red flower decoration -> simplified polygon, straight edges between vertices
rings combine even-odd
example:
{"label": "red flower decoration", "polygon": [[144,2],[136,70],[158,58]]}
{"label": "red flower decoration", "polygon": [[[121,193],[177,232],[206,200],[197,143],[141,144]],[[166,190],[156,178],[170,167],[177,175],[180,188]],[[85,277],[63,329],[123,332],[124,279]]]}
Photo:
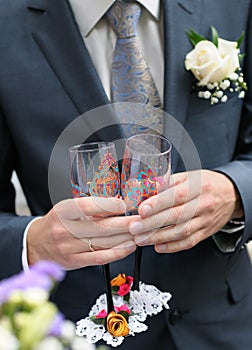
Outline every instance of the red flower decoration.
{"label": "red flower decoration", "polygon": [[118,291],[118,295],[120,296],[124,296],[127,295],[130,291],[131,287],[132,286],[128,284],[124,284],[120,286]]}
{"label": "red flower decoration", "polygon": [[104,309],[100,311],[96,316],[96,318],[105,318],[107,315],[106,309],[105,311]]}

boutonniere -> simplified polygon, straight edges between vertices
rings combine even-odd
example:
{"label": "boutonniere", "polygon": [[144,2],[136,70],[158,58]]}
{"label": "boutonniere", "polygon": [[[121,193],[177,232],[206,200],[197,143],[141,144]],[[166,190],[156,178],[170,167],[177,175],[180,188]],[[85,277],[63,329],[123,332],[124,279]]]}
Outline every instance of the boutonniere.
{"label": "boutonniere", "polygon": [[228,98],[227,92],[233,93],[237,93],[239,98],[244,98],[248,86],[244,80],[240,65],[244,55],[240,53],[240,46],[244,37],[244,33],[241,34],[240,38],[236,41],[230,41],[220,38],[217,30],[213,27],[211,27],[212,33],[212,41],[210,41],[192,30],[191,30],[186,33],[190,41],[195,48],[187,54],[185,58],[185,68],[191,71],[196,79],[195,87],[198,92],[198,97],[206,99],[209,99],[212,105],[221,102],[226,102]]}

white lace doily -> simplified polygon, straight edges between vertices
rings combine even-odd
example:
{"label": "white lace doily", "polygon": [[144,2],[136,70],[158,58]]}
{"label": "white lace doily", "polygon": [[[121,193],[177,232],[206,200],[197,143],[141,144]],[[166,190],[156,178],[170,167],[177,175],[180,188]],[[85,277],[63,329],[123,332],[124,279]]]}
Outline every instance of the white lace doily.
{"label": "white lace doily", "polygon": [[[147,326],[144,322],[148,316],[158,315],[164,308],[169,309],[168,303],[171,297],[170,292],[162,292],[152,285],[147,285],[141,281],[139,291],[134,290],[130,292],[130,301],[126,303],[122,296],[113,296],[114,306],[120,307],[121,305],[126,304],[131,311],[128,322],[130,332],[129,335],[135,335],[136,333],[140,333],[147,330]],[[100,340],[104,341],[109,345],[116,347],[122,343],[125,337],[114,337],[107,331],[103,325],[96,324],[89,318],[96,315],[102,310],[107,309],[106,295],[102,294],[96,301],[96,302],[92,307],[87,317],[77,322],[76,327],[76,334],[85,338],[88,343],[95,343]]]}

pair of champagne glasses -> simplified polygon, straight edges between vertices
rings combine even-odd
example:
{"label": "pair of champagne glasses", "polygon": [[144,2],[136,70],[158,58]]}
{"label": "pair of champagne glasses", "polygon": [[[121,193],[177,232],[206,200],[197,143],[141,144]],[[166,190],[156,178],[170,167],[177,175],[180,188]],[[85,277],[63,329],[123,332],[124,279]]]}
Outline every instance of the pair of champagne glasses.
{"label": "pair of champagne glasses", "polygon": [[[125,202],[126,206],[126,211],[125,215],[133,215],[137,214],[139,205],[145,200],[167,189],[169,184],[171,169],[171,151],[172,147],[169,141],[165,137],[154,134],[138,134],[127,139],[125,144],[123,158],[121,162],[118,161],[115,142],[104,142],[90,143],[74,146],[69,149],[70,157],[71,179],[72,193],[75,198],[92,196],[95,197],[103,197],[107,198],[112,197],[122,198]],[[107,302],[108,313],[114,310],[113,302],[110,283],[110,273],[109,264],[103,265],[103,270]],[[137,247],[135,254],[135,261],[132,290],[139,290],[140,275],[142,254],[142,247]]]}

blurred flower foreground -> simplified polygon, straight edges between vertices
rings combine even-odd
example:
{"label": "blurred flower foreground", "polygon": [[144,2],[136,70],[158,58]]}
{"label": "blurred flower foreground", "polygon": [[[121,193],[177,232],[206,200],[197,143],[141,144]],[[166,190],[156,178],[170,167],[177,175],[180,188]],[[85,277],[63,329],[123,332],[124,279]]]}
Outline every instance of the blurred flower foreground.
{"label": "blurred flower foreground", "polygon": [[32,267],[29,271],[23,272],[0,282],[0,350],[95,350],[95,345],[86,343],[84,339],[75,335],[75,326],[72,322],[65,319],[62,313],[60,313],[56,305],[49,300],[50,293],[57,283],[64,279],[65,273],[60,266],[52,262],[42,261]]}

